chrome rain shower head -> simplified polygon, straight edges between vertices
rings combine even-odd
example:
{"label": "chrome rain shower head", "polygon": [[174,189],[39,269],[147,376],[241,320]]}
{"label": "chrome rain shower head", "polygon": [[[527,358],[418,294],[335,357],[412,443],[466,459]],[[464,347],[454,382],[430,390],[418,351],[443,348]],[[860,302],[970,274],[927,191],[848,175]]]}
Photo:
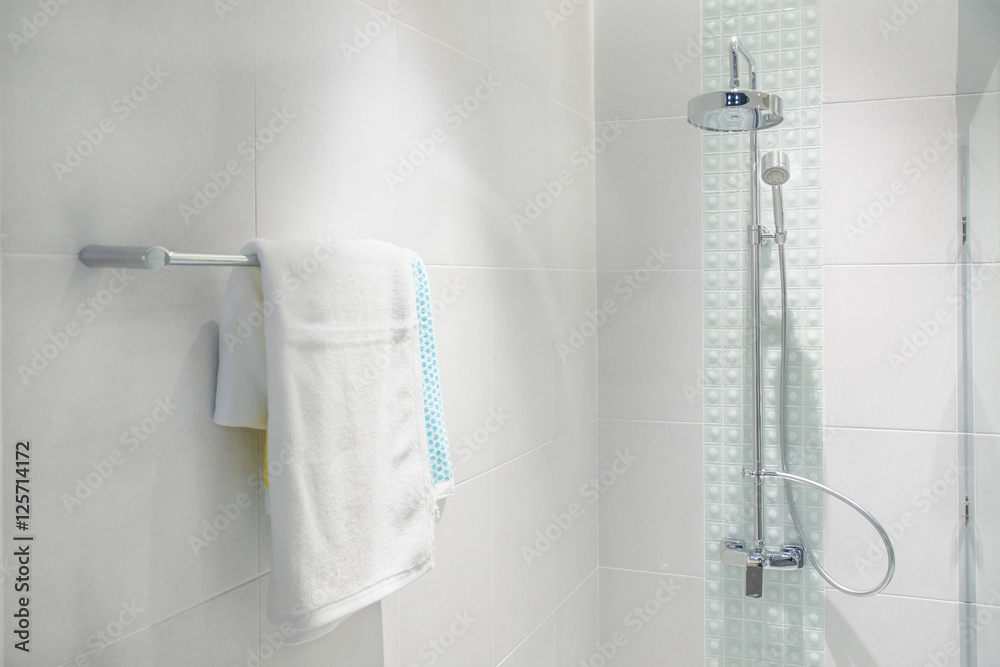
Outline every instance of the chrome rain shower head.
{"label": "chrome rain shower head", "polygon": [[719,132],[741,132],[766,129],[776,126],[783,121],[783,101],[779,96],[755,90],[734,89],[727,91],[715,91],[698,96],[690,100],[688,107],[688,122],[701,129]]}
{"label": "chrome rain shower head", "polygon": [[[730,90],[705,93],[690,100],[688,107],[688,122],[701,129],[720,132],[742,132],[766,129],[780,124],[783,120],[783,101],[779,96],[757,90],[756,61],[737,36],[730,38],[729,56],[730,72]],[[738,60],[741,53],[749,65],[750,87],[746,89],[741,87]]]}
{"label": "chrome rain shower head", "polygon": [[761,178],[764,183],[773,187],[784,185],[790,178],[790,168],[788,154],[778,151],[771,151],[763,156],[761,164]]}

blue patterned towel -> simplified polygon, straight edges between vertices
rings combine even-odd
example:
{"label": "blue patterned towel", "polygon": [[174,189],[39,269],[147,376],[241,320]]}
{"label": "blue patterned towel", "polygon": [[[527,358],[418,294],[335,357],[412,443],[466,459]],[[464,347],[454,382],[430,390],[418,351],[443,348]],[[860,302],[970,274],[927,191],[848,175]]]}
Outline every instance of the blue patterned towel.
{"label": "blue patterned towel", "polygon": [[417,302],[417,314],[419,322],[419,346],[423,379],[423,402],[432,479],[435,501],[454,495],[454,478],[444,417],[433,324],[433,307],[426,270],[422,261],[413,251],[405,250],[411,264]]}

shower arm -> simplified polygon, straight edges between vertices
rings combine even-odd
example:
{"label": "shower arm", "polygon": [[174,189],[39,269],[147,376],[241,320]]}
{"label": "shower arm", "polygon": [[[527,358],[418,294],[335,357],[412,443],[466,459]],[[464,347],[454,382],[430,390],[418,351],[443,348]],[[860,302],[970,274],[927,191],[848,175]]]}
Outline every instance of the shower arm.
{"label": "shower arm", "polygon": [[739,61],[739,56],[741,53],[749,65],[750,83],[750,90],[757,90],[757,81],[756,62],[749,50],[738,36],[733,36],[730,40],[730,69],[731,75],[730,88],[736,91],[740,86]]}

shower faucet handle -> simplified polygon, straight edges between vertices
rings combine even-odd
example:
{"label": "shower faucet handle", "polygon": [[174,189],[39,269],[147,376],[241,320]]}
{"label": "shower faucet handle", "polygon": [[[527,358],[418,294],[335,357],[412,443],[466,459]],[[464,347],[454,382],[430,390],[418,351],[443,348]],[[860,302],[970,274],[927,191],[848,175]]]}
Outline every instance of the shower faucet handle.
{"label": "shower faucet handle", "polygon": [[752,598],[761,598],[762,594],[765,559],[765,554],[754,551],[748,555],[745,564],[746,568],[745,585],[745,596]]}
{"label": "shower faucet handle", "polygon": [[799,569],[803,568],[805,563],[804,556],[804,551],[801,546],[793,545],[782,545],[781,549],[776,553],[771,553],[767,554],[767,566],[778,568],[790,568]]}
{"label": "shower faucet handle", "polygon": [[763,581],[763,573],[767,558],[766,552],[755,550],[748,552],[743,542],[739,540],[723,540],[721,544],[721,556],[723,563],[745,568],[745,593],[747,597],[758,598],[762,597]]}

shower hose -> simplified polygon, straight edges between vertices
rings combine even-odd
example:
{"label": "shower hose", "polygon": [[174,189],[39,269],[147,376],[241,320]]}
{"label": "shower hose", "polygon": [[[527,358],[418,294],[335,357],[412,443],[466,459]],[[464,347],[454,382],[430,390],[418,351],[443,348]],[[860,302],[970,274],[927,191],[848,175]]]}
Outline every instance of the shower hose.
{"label": "shower hose", "polygon": [[[809,561],[826,582],[839,591],[852,596],[871,596],[883,590],[889,583],[893,575],[895,566],[895,553],[888,534],[871,513],[848,497],[825,485],[788,472],[788,451],[786,430],[787,424],[787,368],[788,322],[787,291],[784,243],[777,243],[779,261],[781,316],[781,345],[779,411],[779,434],[781,471],[763,471],[763,476],[783,479],[785,495],[794,527],[799,536],[804,551]],[[802,524],[792,492],[791,482],[804,484],[817,489],[843,502],[859,513],[875,528],[885,545],[888,561],[885,576],[878,585],[869,589],[853,589],[839,583],[823,568],[810,544]]]}

